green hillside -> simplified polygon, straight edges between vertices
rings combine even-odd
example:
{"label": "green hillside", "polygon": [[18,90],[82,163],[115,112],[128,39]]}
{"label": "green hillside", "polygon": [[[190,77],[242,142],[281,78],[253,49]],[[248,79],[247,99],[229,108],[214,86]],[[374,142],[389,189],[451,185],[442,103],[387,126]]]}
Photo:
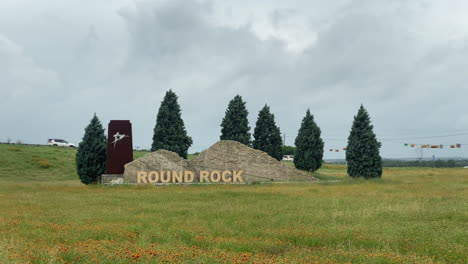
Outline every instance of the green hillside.
{"label": "green hillside", "polygon": [[[72,148],[45,146],[36,146],[9,144],[0,144],[0,180],[5,181],[13,181],[17,182],[32,181],[52,181],[79,180],[76,173],[75,162],[76,149]],[[140,158],[149,152],[144,151],[134,151],[134,159]],[[194,157],[189,155],[189,159]]]}
{"label": "green hillside", "polygon": [[75,169],[75,159],[76,149],[70,148],[42,146],[10,145],[0,144],[0,178],[3,180],[13,181],[17,182],[34,180],[39,181],[62,180],[78,180]]}

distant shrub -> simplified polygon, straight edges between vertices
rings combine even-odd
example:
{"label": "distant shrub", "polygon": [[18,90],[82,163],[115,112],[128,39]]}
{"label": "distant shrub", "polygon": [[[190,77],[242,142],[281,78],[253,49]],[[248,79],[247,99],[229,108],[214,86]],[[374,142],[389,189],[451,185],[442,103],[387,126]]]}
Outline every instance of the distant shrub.
{"label": "distant shrub", "polygon": [[468,164],[468,160],[464,159],[465,160],[434,160],[436,161],[428,160],[383,160],[383,166],[386,167],[428,167],[443,168],[462,167],[466,166]]}
{"label": "distant shrub", "polygon": [[292,146],[287,146],[283,145],[282,148],[282,153],[283,157],[285,155],[295,155],[296,153],[296,147]]}
{"label": "distant shrub", "polygon": [[20,140],[17,140],[16,143],[17,144],[21,145],[22,144],[24,143]]}
{"label": "distant shrub", "polygon": [[15,151],[16,152],[21,151],[21,149],[17,147],[7,147],[9,148],[5,148],[10,151]]}

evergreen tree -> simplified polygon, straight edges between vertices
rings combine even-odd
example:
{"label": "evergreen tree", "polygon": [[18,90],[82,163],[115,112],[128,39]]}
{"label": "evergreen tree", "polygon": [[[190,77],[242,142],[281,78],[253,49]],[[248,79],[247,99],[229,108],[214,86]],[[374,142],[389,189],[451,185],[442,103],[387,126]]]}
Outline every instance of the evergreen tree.
{"label": "evergreen tree", "polygon": [[261,150],[280,161],[282,157],[282,141],[280,129],[276,125],[274,117],[274,114],[270,113],[270,109],[266,104],[259,113],[254,132],[253,148]]}
{"label": "evergreen tree", "polygon": [[177,101],[178,97],[172,90],[168,90],[162,102],[157,115],[156,124],[154,130],[153,141],[151,151],[155,151],[161,149],[163,149],[175,152],[183,158],[187,158],[187,153],[188,149],[192,144],[192,138],[187,135],[184,123],[181,117],[181,110]]}
{"label": "evergreen tree", "polygon": [[246,108],[246,103],[243,101],[241,96],[237,95],[229,102],[229,104],[221,124],[221,133],[220,140],[232,140],[237,141],[246,145],[250,145],[251,139],[250,129],[248,121],[248,112]]}
{"label": "evergreen tree", "polygon": [[76,158],[77,173],[82,183],[87,184],[94,184],[99,182],[102,174],[105,173],[106,167],[106,157],[107,141],[104,128],[95,113],[89,124],[85,129],[85,133],[77,151]]}
{"label": "evergreen tree", "polygon": [[301,126],[299,130],[298,135],[295,140],[296,150],[296,154],[294,158],[294,163],[296,168],[300,169],[314,172],[319,169],[322,165],[324,148],[324,143],[321,137],[321,131],[315,122],[313,116],[308,109],[304,118],[303,118]]}
{"label": "evergreen tree", "polygon": [[361,177],[370,178],[381,177],[382,173],[382,160],[379,151],[381,144],[377,139],[373,131],[373,125],[371,125],[370,116],[363,106],[361,105],[357,115],[354,118],[354,120],[350,134],[348,138],[348,143],[346,157],[348,168],[348,175],[352,177]]}

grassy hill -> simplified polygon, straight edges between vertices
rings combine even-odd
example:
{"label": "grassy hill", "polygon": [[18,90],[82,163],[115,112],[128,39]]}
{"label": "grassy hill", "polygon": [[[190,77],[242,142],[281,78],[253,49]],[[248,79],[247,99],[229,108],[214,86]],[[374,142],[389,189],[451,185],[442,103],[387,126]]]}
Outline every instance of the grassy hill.
{"label": "grassy hill", "polygon": [[[0,144],[0,181],[13,181],[17,182],[32,181],[55,181],[78,180],[76,172],[75,161],[76,149],[72,148],[45,146],[37,146],[8,144]],[[140,158],[149,152],[144,151],[134,151],[134,159]],[[194,157],[189,155],[189,159]]]}
{"label": "grassy hill", "polygon": [[13,181],[17,182],[30,181],[72,180],[78,179],[76,174],[75,165],[75,159],[76,149],[69,148],[42,146],[10,145],[0,144],[0,179],[3,181]]}
{"label": "grassy hill", "polygon": [[[346,167],[339,165],[326,165],[315,175],[322,180],[319,184],[200,185],[186,186],[85,186],[80,183],[74,169],[75,150],[65,148],[0,145],[0,263],[282,263],[465,263],[468,258],[468,169],[399,168],[385,169],[383,179],[367,181],[350,179],[346,174]],[[135,153],[136,158],[146,153]]]}

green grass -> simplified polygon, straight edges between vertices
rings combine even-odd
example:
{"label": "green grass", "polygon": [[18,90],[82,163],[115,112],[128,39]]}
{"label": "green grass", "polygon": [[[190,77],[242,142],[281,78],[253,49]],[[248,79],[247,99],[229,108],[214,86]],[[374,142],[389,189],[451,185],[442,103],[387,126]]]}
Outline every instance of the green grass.
{"label": "green grass", "polygon": [[468,263],[468,191],[468,170],[461,169],[403,168],[385,169],[383,179],[370,181],[350,179],[346,174],[346,167],[338,165],[326,165],[314,175],[322,180],[319,184],[206,185],[186,186],[85,186],[79,183],[74,168],[75,149],[0,145],[0,263],[161,263],[343,263]]}
{"label": "green grass", "polygon": [[[49,181],[76,180],[75,163],[75,159],[76,149],[72,148],[68,148],[47,146],[38,146],[10,145],[0,144],[0,181],[7,181],[21,182],[30,181]],[[46,167],[44,164],[50,164]]]}

